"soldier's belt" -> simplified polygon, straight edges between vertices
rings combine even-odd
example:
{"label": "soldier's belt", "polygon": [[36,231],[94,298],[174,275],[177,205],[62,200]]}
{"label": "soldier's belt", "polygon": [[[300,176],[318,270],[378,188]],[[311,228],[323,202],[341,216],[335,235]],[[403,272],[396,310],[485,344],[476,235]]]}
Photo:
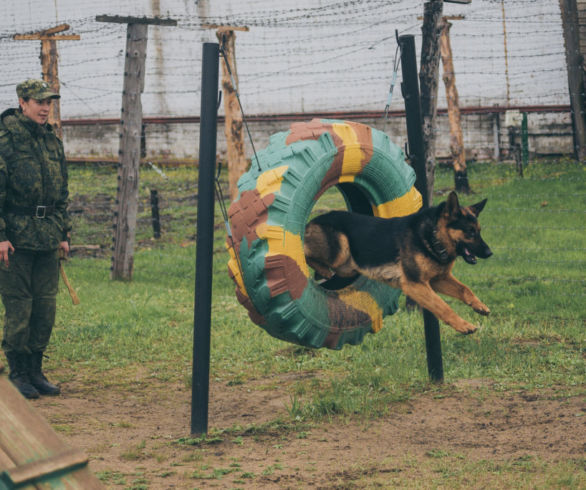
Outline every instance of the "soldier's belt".
{"label": "soldier's belt", "polygon": [[37,206],[6,206],[6,212],[17,215],[30,216],[37,218],[44,218],[54,214],[55,210],[55,206],[50,205],[46,206],[41,205]]}

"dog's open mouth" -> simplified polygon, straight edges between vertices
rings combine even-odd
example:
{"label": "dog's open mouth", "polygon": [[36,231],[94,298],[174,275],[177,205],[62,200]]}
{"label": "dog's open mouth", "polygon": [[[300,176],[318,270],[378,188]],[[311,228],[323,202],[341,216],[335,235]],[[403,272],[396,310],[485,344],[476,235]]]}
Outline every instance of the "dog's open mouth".
{"label": "dog's open mouth", "polygon": [[466,246],[462,246],[460,247],[461,251],[461,255],[467,263],[471,264],[473,265],[477,263],[477,259],[475,255],[470,252]]}

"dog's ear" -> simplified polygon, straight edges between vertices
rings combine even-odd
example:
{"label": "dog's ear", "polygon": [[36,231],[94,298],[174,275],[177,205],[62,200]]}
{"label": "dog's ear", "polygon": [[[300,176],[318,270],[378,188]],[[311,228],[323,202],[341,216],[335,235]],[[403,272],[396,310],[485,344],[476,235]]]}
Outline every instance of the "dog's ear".
{"label": "dog's ear", "polygon": [[478,217],[478,216],[485,206],[487,200],[485,197],[485,199],[473,205],[469,206],[469,208],[476,217]]}
{"label": "dog's ear", "polygon": [[459,201],[456,192],[452,191],[449,195],[444,208],[444,214],[450,217],[455,217],[459,215],[460,209]]}

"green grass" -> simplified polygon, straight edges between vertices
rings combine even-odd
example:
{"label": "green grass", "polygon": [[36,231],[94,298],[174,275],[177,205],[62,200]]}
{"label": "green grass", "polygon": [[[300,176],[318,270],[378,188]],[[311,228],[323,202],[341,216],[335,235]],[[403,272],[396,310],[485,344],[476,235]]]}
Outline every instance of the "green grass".
{"label": "green grass", "polygon": [[[579,460],[572,460],[557,462],[544,461],[529,455],[495,461],[483,459],[473,461],[460,454],[449,453],[442,450],[430,450],[423,459],[408,457],[393,459],[371,467],[356,465],[348,467],[339,478],[332,481],[332,486],[338,485],[342,488],[442,488],[459,489],[482,488],[515,488],[548,489],[557,488],[578,489],[582,488],[584,472],[580,469],[585,461]],[[407,478],[405,473],[420,476],[413,478]]]}
{"label": "green grass", "polygon": [[[512,167],[504,164],[476,164],[469,167],[469,176],[474,195],[460,197],[466,205],[488,196],[488,204],[481,216],[483,235],[494,251],[494,256],[472,267],[458,260],[454,273],[472,288],[493,311],[489,318],[480,317],[456,301],[448,300],[461,315],[483,326],[474,336],[462,336],[442,325],[444,363],[447,381],[476,377],[491,378],[502,386],[560,387],[574,392],[584,381],[584,275],[584,166],[565,161],[531,163],[522,179],[516,176]],[[166,169],[167,180],[152,170],[142,170],[140,195],[144,197],[150,188],[158,187],[162,202],[170,205],[161,212],[168,217],[161,241],[149,240],[150,222],[139,227],[133,281],[113,283],[109,278],[108,250],[103,258],[73,258],[66,267],[83,305],[74,308],[65,293],[59,296],[58,320],[50,348],[55,359],[77,364],[89,373],[148,366],[152,376],[189,382],[193,320],[195,253],[195,206],[189,201],[196,193],[193,169]],[[339,351],[305,349],[274,339],[249,321],[246,311],[237,301],[226,270],[225,231],[220,225],[215,233],[214,275],[212,314],[211,376],[225,383],[237,383],[274,373],[305,371],[320,375],[295,383],[290,410],[296,417],[312,419],[339,414],[374,416],[384,413],[389,402],[406,399],[416,393],[429,388],[420,315],[403,311],[385,319],[385,328],[377,335],[369,335],[359,347],[346,346]],[[91,210],[91,198],[114,192],[115,175],[111,169],[71,168],[71,197],[83,196]],[[75,227],[73,244],[90,243],[94,234],[110,235],[109,224],[93,224],[87,236],[83,227]],[[451,171],[439,168],[436,172],[436,189],[450,187]],[[323,209],[340,204],[334,193],[321,199],[316,207]],[[100,376],[100,383],[115,383],[106,376]],[[223,223],[218,208],[216,224]],[[175,210],[183,202],[180,213]]]}
{"label": "green grass", "polygon": [[[226,268],[225,234],[218,205],[214,246],[211,366],[211,380],[231,386],[286,373],[309,373],[286,387],[290,394],[285,417],[254,428],[224,428],[218,437],[236,441],[253,431],[298,431],[301,437],[310,425],[326,418],[370,418],[384,415],[391,404],[431,390],[442,396],[449,393],[449,384],[460,380],[481,378],[490,381],[491,390],[546,390],[550,396],[575,396],[583,394],[586,381],[584,355],[586,310],[584,268],[585,166],[567,161],[531,162],[523,179],[516,176],[512,166],[504,164],[472,164],[468,174],[474,194],[460,197],[465,205],[489,198],[481,217],[483,236],[493,250],[495,256],[472,267],[458,260],[454,274],[472,288],[493,313],[485,319],[454,300],[447,300],[458,313],[483,327],[472,336],[462,336],[442,324],[442,345],[447,388],[431,385],[428,378],[421,316],[405,312],[403,299],[398,313],[384,319],[384,329],[376,335],[368,335],[360,346],[346,346],[339,351],[306,349],[274,339],[250,321],[245,309],[237,302]],[[103,248],[99,258],[73,258],[67,265],[68,274],[83,304],[73,307],[64,287],[58,298],[58,319],[49,351],[53,365],[66,365],[71,369],[59,371],[60,381],[76,378],[92,387],[117,386],[125,390],[145,389],[130,373],[141,372],[142,377],[190,383],[192,346],[195,263],[195,172],[191,169],[166,169],[167,180],[152,170],[141,170],[140,196],[144,207],[140,215],[133,281],[113,283],[109,278],[110,211],[103,207],[92,216],[89,212],[115,193],[116,175],[110,168],[71,167],[71,196],[85,211],[75,216],[73,244],[101,244]],[[579,487],[579,477],[573,476],[580,462],[554,463],[537,460],[516,461],[466,461],[441,449],[430,449],[424,464],[437,474],[431,486],[456,488],[485,487]],[[147,200],[150,188],[157,188],[162,196],[163,238],[152,241]],[[234,470],[202,470],[191,474],[192,479],[251,478]],[[452,171],[439,168],[436,173],[437,203],[452,184]],[[339,205],[339,198],[333,190],[318,201],[320,211]],[[135,445],[124,456],[129,460],[140,459],[142,448]],[[104,472],[100,479],[118,484],[120,474]],[[194,439],[181,444],[209,444]],[[272,389],[269,380],[266,386],[250,389]],[[393,482],[393,472],[383,475]]]}
{"label": "green grass", "polygon": [[[252,390],[274,390],[281,374],[301,374],[283,388],[290,392],[284,411],[264,424],[215,428],[204,438],[179,438],[172,447],[192,448],[183,461],[190,468],[185,477],[195,485],[234,483],[235,487],[282,470],[279,462],[254,472],[228,463],[208,467],[204,453],[219,444],[246,445],[250,437],[266,438],[276,435],[303,439],[322,420],[370,419],[382,416],[396,403],[430,391],[437,397],[450,396],[451,384],[468,379],[485,379],[475,396],[497,396],[520,390],[540,391],[545,397],[583,396],[586,383],[585,332],[585,166],[564,160],[531,162],[521,180],[511,164],[470,164],[469,179],[474,194],[460,197],[465,205],[489,198],[481,217],[482,233],[495,255],[473,267],[458,260],[454,274],[471,288],[492,311],[488,318],[479,316],[455,300],[447,301],[461,316],[483,327],[472,336],[462,336],[442,324],[442,346],[446,384],[438,387],[428,381],[421,314],[407,314],[402,297],[400,311],[384,320],[384,328],[358,346],[346,346],[339,351],[306,349],[274,339],[250,321],[246,311],[238,302],[226,268],[225,233],[218,205],[214,245],[211,365],[211,382],[227,385],[246,385]],[[113,283],[110,279],[110,255],[116,176],[112,168],[75,166],[70,168],[71,196],[75,205],[73,245],[101,245],[97,258],[74,257],[66,265],[68,274],[83,303],[74,307],[63,285],[59,294],[57,322],[49,350],[51,366],[68,366],[50,373],[57,382],[77,381],[91,390],[109,388],[142,395],[151,380],[178,382],[190,387],[194,296],[197,174],[190,168],[164,169],[167,179],[151,169],[141,169],[139,215],[133,281]],[[584,488],[584,460],[546,461],[534,456],[472,460],[442,447],[430,447],[424,456],[373,462],[373,466],[348,467],[331,481],[340,488],[375,488],[395,485],[404,488]],[[148,489],[148,481],[141,475],[102,470],[98,475],[106,485]],[[159,190],[163,233],[161,240],[151,239],[149,189]],[[133,441],[120,456],[129,464],[163,456],[146,449],[144,441]],[[453,181],[451,169],[437,168],[435,203],[444,199]],[[325,193],[314,208],[314,213],[341,206],[340,194],[333,189]],[[54,419],[55,428],[65,435],[72,431],[66,420]],[[120,422],[120,432],[131,426],[128,422]],[[165,466],[159,476],[175,473]]]}

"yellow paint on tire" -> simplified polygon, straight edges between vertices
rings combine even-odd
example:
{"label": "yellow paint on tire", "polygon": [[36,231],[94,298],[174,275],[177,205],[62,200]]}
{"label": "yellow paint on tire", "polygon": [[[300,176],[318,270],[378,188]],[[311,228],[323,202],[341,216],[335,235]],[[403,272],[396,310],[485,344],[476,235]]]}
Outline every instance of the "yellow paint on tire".
{"label": "yellow paint on tire", "polygon": [[411,214],[416,210],[420,209],[422,205],[422,197],[418,190],[413,186],[409,191],[402,196],[377,206],[373,206],[373,214],[376,216],[386,218],[402,217]]}
{"label": "yellow paint on tire", "polygon": [[267,240],[268,248],[267,256],[284,255],[289,257],[295,261],[304,275],[309,278],[310,274],[306,261],[303,249],[303,244],[301,236],[292,233],[285,230],[279,226],[262,223],[256,229],[257,234],[260,239]]}

